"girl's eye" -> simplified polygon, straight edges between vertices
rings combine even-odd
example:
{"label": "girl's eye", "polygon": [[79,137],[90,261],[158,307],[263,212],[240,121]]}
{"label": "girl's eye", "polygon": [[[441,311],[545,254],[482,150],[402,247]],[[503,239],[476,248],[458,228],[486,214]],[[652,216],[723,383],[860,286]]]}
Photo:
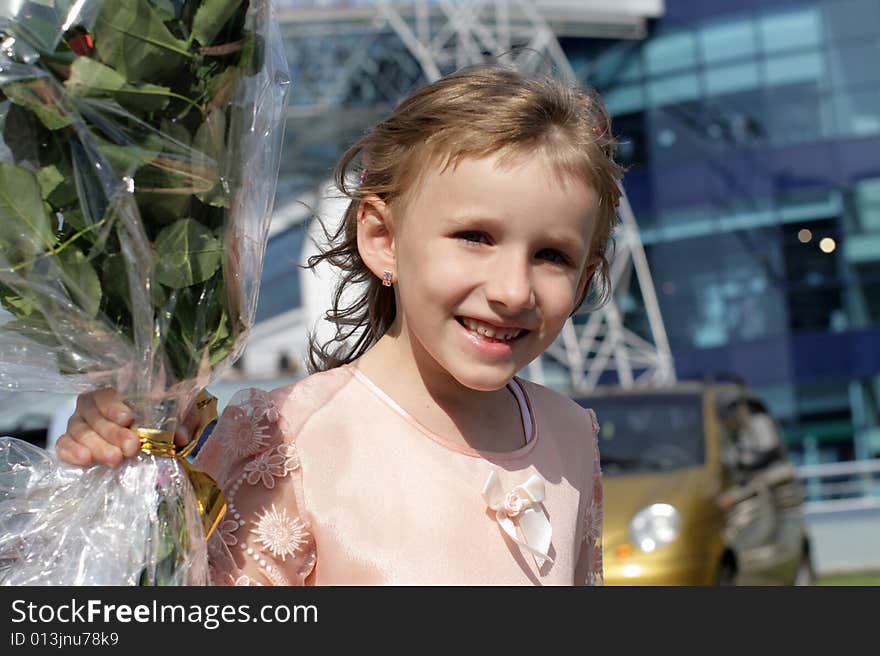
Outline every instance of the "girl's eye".
{"label": "girl's eye", "polygon": [[473,243],[490,243],[489,237],[486,233],[478,231],[461,231],[455,236],[465,241]]}
{"label": "girl's eye", "polygon": [[569,258],[563,253],[555,249],[547,248],[548,249],[543,249],[536,254],[536,257],[556,264],[566,265],[570,263]]}

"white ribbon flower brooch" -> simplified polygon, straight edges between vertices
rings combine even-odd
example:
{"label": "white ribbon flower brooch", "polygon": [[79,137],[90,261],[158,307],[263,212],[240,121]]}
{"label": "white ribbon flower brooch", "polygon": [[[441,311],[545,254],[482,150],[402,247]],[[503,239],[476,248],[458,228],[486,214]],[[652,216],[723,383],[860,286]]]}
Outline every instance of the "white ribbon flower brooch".
{"label": "white ribbon flower brooch", "polygon": [[[497,473],[491,471],[483,489],[482,495],[490,509],[494,510],[497,522],[508,536],[521,547],[532,554],[538,567],[542,567],[545,561],[553,562],[548,553],[551,542],[552,528],[549,519],[541,506],[545,496],[544,480],[533,474],[525,483],[516,486],[507,492],[502,489]],[[517,534],[518,526],[522,539]]]}

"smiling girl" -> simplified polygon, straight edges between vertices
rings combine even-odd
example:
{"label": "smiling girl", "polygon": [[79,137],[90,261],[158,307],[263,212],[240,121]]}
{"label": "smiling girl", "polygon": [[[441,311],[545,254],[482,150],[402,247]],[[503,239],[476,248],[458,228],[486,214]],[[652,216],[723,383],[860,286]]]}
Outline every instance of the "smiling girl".
{"label": "smiling girl", "polygon": [[[454,73],[414,93],[343,155],[336,172],[338,186],[352,201],[328,248],[308,264],[325,261],[339,268],[341,279],[328,318],[338,327],[334,340],[311,347],[312,376],[269,393],[249,388],[234,396],[195,461],[225,488],[228,514],[209,544],[214,584],[515,584],[564,585],[601,583],[601,481],[595,416],[566,397],[515,376],[550,345],[591,289],[600,304],[608,295],[608,250],[615,221],[621,170],[612,157],[614,145],[607,113],[596,96],[548,79],[532,79],[502,67],[478,67]],[[68,462],[116,464],[139,451],[128,411],[114,392],[106,390],[84,395],[56,450]]]}

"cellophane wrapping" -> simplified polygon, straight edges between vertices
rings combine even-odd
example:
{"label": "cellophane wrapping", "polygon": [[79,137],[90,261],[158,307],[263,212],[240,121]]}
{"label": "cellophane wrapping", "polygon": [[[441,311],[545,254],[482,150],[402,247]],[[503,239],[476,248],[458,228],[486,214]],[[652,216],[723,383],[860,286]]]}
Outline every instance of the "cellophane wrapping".
{"label": "cellophane wrapping", "polygon": [[[235,361],[242,351],[253,321],[280,159],[289,80],[283,44],[270,0],[0,0],[0,386],[7,390],[79,393],[109,386],[118,390],[133,410],[137,427],[173,431],[199,392]],[[0,583],[11,585],[196,585],[208,583],[205,537],[192,487],[179,458],[142,454],[117,468],[68,466],[26,441],[0,438]]]}

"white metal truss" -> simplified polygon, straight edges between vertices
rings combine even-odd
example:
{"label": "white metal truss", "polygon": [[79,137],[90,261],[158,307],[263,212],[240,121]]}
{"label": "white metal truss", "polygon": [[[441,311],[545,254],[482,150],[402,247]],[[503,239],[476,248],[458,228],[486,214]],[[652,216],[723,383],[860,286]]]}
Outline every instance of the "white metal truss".
{"label": "white metal truss", "polygon": [[416,0],[405,2],[394,0],[380,0],[378,4],[380,20],[386,21],[420,64],[428,81],[434,81],[446,73],[465,66],[483,63],[488,59],[502,58],[509,65],[523,71],[535,73],[554,69],[557,75],[573,83],[576,77],[553,31],[537,9],[534,2],[518,0],[438,0],[431,2]]}
{"label": "white metal truss", "polygon": [[414,87],[464,65],[484,61],[486,54],[501,58],[520,69],[535,72],[555,67],[556,74],[570,80],[574,75],[555,35],[607,38],[638,39],[645,36],[647,19],[663,13],[663,0],[276,0],[296,86],[290,110],[292,117],[323,116],[329,111],[344,114],[371,106],[395,103]]}

